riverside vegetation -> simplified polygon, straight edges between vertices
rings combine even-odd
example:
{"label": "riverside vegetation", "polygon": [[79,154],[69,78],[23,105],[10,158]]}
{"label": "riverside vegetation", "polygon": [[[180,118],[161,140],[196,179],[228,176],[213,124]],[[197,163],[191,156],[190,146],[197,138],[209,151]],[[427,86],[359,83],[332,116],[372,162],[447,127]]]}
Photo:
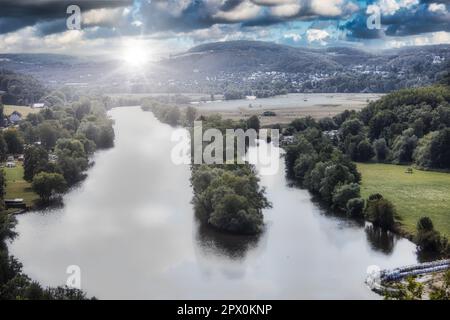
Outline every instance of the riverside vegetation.
{"label": "riverside vegetation", "polygon": [[[392,93],[370,104],[359,112],[347,111],[332,118],[325,118],[318,121],[311,118],[296,119],[282,132],[286,135],[295,135],[295,142],[286,147],[286,162],[288,173],[294,180],[317,196],[335,210],[345,212],[350,216],[357,218],[365,218],[384,229],[405,233],[400,217],[393,202],[375,190],[365,200],[361,196],[361,176],[354,161],[412,165],[419,169],[445,171],[450,170],[450,78],[448,74],[440,84],[428,87],[402,90]],[[419,250],[448,256],[449,248],[447,239],[436,230],[425,210],[417,221],[417,227],[414,233],[408,228],[411,237],[417,244]],[[432,207],[433,203],[428,203],[428,207]],[[410,169],[405,174],[414,172]]]}
{"label": "riverside vegetation", "polygon": [[[264,225],[264,218],[262,212],[264,208],[270,207],[270,203],[265,196],[265,190],[259,186],[259,179],[253,165],[246,164],[226,164],[222,165],[216,164],[191,164],[191,182],[194,193],[193,202],[196,214],[200,221],[220,230],[227,232],[239,234],[256,234],[262,232]],[[189,107],[182,113],[179,108],[160,104],[153,100],[144,100],[141,109],[153,112],[156,117],[162,121],[174,126],[183,124],[193,130],[194,121],[197,117],[195,108]],[[259,130],[259,121],[256,116],[244,121],[223,120],[220,116],[199,117],[202,122],[202,131],[212,128],[220,130],[224,136],[226,129],[241,129],[245,130],[249,128]]]}
{"label": "riverside vegetation", "polygon": [[[4,161],[7,156],[16,156],[23,153],[23,179],[31,184],[33,190],[41,199],[32,205],[45,206],[58,199],[61,194],[82,180],[89,165],[89,157],[95,150],[112,147],[114,142],[114,133],[111,120],[106,116],[107,100],[99,96],[86,97],[76,94],[70,94],[59,91],[49,92],[35,80],[28,77],[8,74],[16,83],[24,86],[23,90],[15,90],[7,95],[7,99],[20,103],[46,100],[48,107],[37,113],[30,113],[16,126],[5,128],[0,134],[0,160]],[[5,209],[4,200],[6,193],[6,182],[5,169],[0,169],[0,299],[87,299],[86,294],[79,290],[66,287],[44,288],[22,272],[22,265],[14,257],[10,256],[6,242],[13,239],[16,235],[14,228],[17,222],[13,214]],[[0,100],[0,125],[4,124],[3,106]],[[25,90],[27,86],[37,90]],[[7,182],[14,184],[16,179]],[[14,97],[13,92],[20,94]]]}

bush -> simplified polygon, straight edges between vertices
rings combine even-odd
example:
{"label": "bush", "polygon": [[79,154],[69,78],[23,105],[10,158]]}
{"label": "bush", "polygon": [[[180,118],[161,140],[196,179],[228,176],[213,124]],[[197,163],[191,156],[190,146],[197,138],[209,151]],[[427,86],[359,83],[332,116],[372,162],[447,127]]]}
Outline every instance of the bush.
{"label": "bush", "polygon": [[424,251],[438,253],[442,251],[443,245],[443,240],[441,237],[439,232],[434,229],[434,226],[430,218],[426,217],[419,218],[417,225],[417,229],[416,242],[418,247],[420,251]]}
{"label": "bush", "polygon": [[362,218],[364,215],[364,209],[365,203],[364,199],[360,198],[353,198],[355,199],[350,199],[347,203],[347,213],[350,217],[357,218]]}
{"label": "bush", "polygon": [[361,197],[360,196],[360,188],[359,184],[355,183],[350,183],[352,184],[341,185],[343,186],[338,186],[335,190],[333,194],[332,201],[333,207],[342,210],[346,210],[347,208],[347,203],[352,199]]}
{"label": "bush", "polygon": [[394,206],[391,202],[386,199],[382,198],[376,198],[381,195],[374,195],[371,201],[370,197],[367,205],[366,213],[367,219],[375,225],[380,227],[384,229],[391,229],[394,227],[396,211]]}

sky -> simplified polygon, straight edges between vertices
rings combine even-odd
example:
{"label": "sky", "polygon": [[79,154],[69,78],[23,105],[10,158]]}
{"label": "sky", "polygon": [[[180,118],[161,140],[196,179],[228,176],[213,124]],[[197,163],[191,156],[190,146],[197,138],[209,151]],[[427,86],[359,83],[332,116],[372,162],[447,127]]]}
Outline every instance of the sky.
{"label": "sky", "polygon": [[[97,54],[120,55],[130,48],[152,53],[155,58],[184,51],[200,43],[235,40],[255,40],[268,41],[295,46],[320,47],[335,46],[352,46],[371,50],[407,46],[450,43],[450,0],[260,0],[32,0],[0,0],[0,53],[17,53],[40,52],[88,55]],[[74,21],[71,13],[67,13],[68,5],[78,5],[81,11],[80,29],[68,30],[67,20]]]}

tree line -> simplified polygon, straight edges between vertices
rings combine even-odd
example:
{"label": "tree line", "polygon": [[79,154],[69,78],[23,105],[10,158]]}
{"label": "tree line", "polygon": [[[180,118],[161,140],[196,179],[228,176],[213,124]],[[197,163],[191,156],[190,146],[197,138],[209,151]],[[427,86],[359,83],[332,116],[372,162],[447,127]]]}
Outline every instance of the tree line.
{"label": "tree line", "polygon": [[28,105],[39,101],[47,92],[47,90],[43,84],[32,76],[15,73],[11,71],[0,69],[0,91],[3,91],[2,96],[3,103],[13,105]]}
{"label": "tree line", "polygon": [[[435,170],[450,170],[450,88],[445,84],[421,88],[400,90],[392,93],[370,104],[359,112],[346,111],[332,118],[326,118],[316,121],[310,117],[293,120],[283,132],[286,135],[294,135],[295,139],[293,144],[287,146],[285,160],[288,175],[301,185],[309,190],[336,211],[346,212],[351,217],[367,219],[383,229],[396,230],[398,217],[394,205],[380,194],[373,194],[367,199],[362,199],[360,193],[360,176],[353,161],[365,162],[369,161],[396,164],[410,164],[422,169]],[[415,241],[421,251],[443,253],[449,252],[448,241],[435,230],[432,221],[426,216],[418,221]]]}

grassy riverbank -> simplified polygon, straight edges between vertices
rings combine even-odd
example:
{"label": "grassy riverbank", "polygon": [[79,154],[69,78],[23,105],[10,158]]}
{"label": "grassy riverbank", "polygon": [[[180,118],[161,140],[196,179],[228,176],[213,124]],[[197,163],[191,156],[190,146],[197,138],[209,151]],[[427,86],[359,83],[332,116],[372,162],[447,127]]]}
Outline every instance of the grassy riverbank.
{"label": "grassy riverbank", "polygon": [[389,200],[396,206],[398,213],[402,220],[402,227],[408,234],[415,234],[416,224],[420,217],[427,216],[431,218],[436,229],[443,235],[450,238],[450,174],[435,172],[414,170],[412,174],[406,173],[407,166],[403,166],[384,164],[364,164],[358,163],[358,169],[362,175],[362,181],[361,192],[363,197],[366,198],[371,194],[380,193]]}
{"label": "grassy riverbank", "polygon": [[5,199],[23,198],[25,203],[29,207],[34,205],[34,201],[38,199],[38,195],[31,190],[31,184],[23,179],[23,167],[19,162],[15,168],[4,168],[5,173],[6,177],[6,192]]}

